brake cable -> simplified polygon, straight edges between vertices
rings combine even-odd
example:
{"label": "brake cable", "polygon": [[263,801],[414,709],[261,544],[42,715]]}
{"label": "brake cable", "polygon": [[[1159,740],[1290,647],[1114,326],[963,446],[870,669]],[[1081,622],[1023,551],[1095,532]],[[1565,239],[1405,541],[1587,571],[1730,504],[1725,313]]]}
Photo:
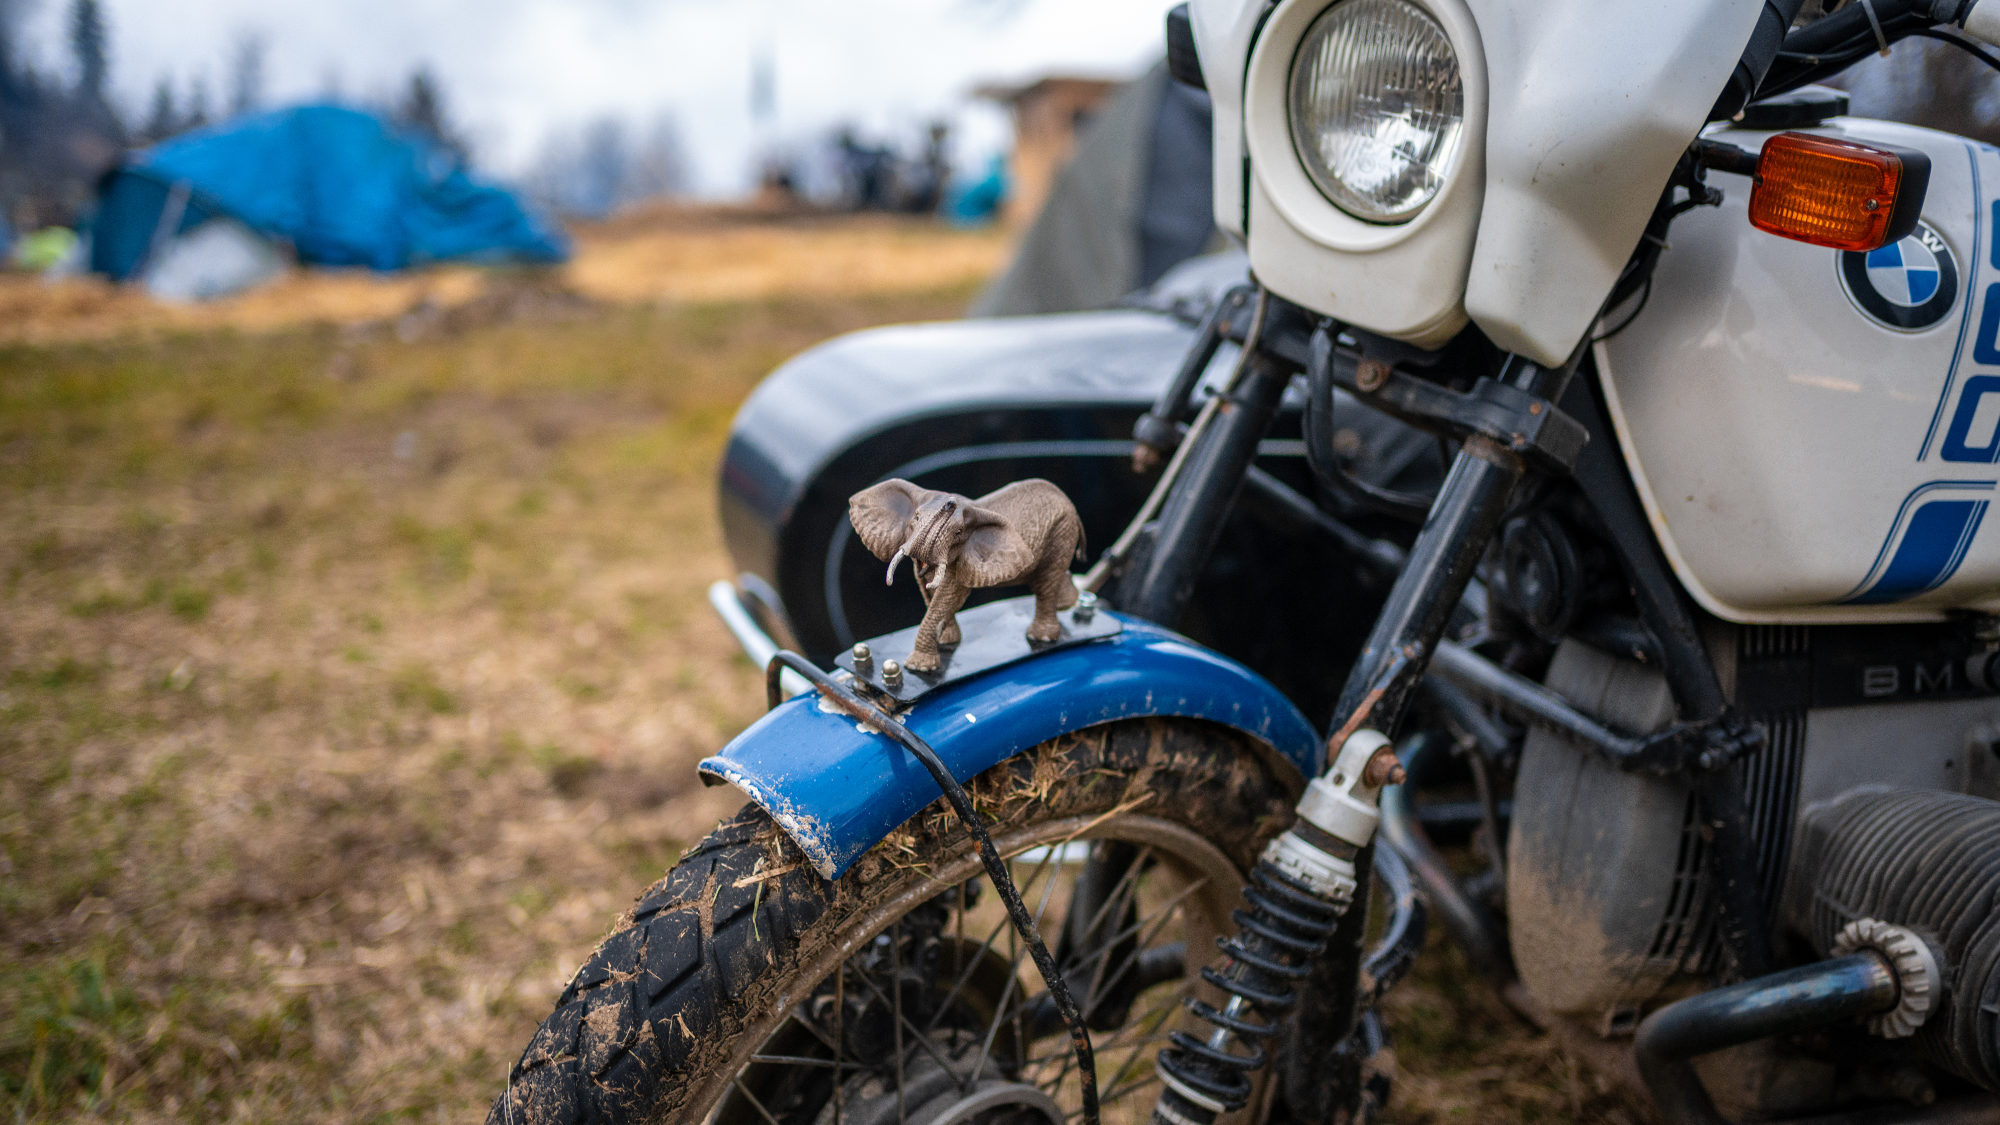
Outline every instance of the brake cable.
{"label": "brake cable", "polygon": [[1241,380],[1250,357],[1256,352],[1263,328],[1269,292],[1259,284],[1251,321],[1231,372],[1219,390],[1205,402],[1179,443],[1148,497],[1117,539],[1076,583],[1081,592],[1098,593],[1130,554],[1144,528],[1164,504],[1189,454],[1222,402]]}
{"label": "brake cable", "polygon": [[767,703],[774,708],[783,699],[782,674],[788,668],[813,683],[823,698],[865,726],[896,741],[925,767],[975,842],[982,864],[1007,910],[1012,927],[1028,949],[1049,993],[1067,1026],[1081,1082],[1081,1117],[1085,1125],[1100,1124],[1099,1091],[1089,1027],[1063,976],[982,820],[962,787],[931,747],[902,722],[844,683],[839,682],[795,652],[781,650],[773,655],[766,668]]}

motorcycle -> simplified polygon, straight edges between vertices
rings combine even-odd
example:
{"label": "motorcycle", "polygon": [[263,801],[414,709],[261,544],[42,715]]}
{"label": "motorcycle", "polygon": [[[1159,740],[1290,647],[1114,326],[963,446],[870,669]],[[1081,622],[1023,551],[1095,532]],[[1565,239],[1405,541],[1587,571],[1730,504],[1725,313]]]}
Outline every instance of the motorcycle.
{"label": "motorcycle", "polygon": [[[742,573],[711,598],[768,676],[771,710],[700,768],[751,799],[646,893],[577,972],[515,1066],[489,1120],[1015,1125],[1361,1121],[1380,1114],[1394,1087],[1380,1000],[1411,968],[1432,915],[1514,1007],[1625,1068],[1667,1121],[1968,1122],[2000,1118],[2000,547],[1980,533],[2000,470],[2000,282],[2000,152],[1948,134],[1855,117],[1819,80],[1912,36],[1949,39],[1999,69],[2000,0],[1859,0],[1802,17],[1800,0],[1705,0],[1640,8],[1575,0],[1194,0],[1168,17],[1169,66],[1214,103],[1216,220],[1248,254],[1187,266],[1125,310],[876,330],[831,342],[783,366],[743,406],[721,474],[724,526]],[[1061,485],[1096,556],[1088,572],[1028,599],[976,592],[953,626],[939,575],[1013,529],[986,493],[1026,476]],[[887,588],[862,498],[895,479],[912,505],[892,538],[929,578]]]}

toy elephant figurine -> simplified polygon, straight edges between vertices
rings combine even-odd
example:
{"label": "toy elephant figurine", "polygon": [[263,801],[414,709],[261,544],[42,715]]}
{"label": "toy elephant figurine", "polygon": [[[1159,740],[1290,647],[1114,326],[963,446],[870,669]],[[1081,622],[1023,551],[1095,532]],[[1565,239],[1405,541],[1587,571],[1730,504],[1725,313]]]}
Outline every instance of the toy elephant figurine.
{"label": "toy elephant figurine", "polygon": [[917,672],[934,672],[942,665],[938,646],[955,644],[961,639],[955,616],[972,588],[1021,583],[1032,587],[1036,607],[1026,636],[1032,641],[1054,641],[1062,634],[1056,611],[1073,606],[1079,599],[1068,568],[1082,553],[1082,525],[1073,504],[1057,486],[1041,478],[1014,482],[975,500],[956,494],[924,489],[902,479],[887,480],[850,497],[850,519],[862,543],[879,558],[888,560],[887,581],[892,584],[901,559],[911,558],[928,608],[904,667]]}

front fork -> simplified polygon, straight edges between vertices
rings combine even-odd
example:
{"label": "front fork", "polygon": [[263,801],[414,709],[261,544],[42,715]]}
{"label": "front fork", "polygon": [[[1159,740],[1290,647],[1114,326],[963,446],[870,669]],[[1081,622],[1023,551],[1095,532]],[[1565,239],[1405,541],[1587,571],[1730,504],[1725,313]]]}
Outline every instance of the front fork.
{"label": "front fork", "polygon": [[[1400,777],[1391,742],[1433,652],[1527,469],[1521,454],[1477,432],[1466,437],[1341,694],[1328,747],[1329,769],[1309,785],[1294,825],[1271,843],[1244,893],[1252,909],[1238,914],[1240,932],[1224,944],[1225,960],[1202,975],[1230,998],[1221,1010],[1197,1000],[1191,1009],[1215,1028],[1205,1040],[1180,1032],[1158,1060],[1164,1088],[1153,1119],[1165,1125],[1207,1125],[1248,1102],[1251,1072],[1268,1062],[1266,1047],[1308,975],[1316,985],[1308,1012],[1317,1042],[1353,1044],[1361,1013],[1359,973],[1367,911],[1348,907],[1367,898],[1378,788]],[[1194,569],[1206,555],[1287,380],[1276,360],[1254,354],[1221,419],[1234,424],[1211,427],[1189,457],[1209,471],[1184,478],[1163,512],[1162,533],[1120,601],[1169,622],[1185,603]],[[1342,1048],[1330,1059],[1300,1060],[1319,1069],[1319,1080],[1288,1082],[1289,1100],[1321,1103],[1289,1107],[1304,1121],[1353,1114],[1361,1091],[1361,1051]],[[1500,376],[1505,385],[1546,404],[1561,397],[1576,361],[1554,369],[1511,356]],[[1194,533],[1185,540],[1165,534],[1167,528]]]}

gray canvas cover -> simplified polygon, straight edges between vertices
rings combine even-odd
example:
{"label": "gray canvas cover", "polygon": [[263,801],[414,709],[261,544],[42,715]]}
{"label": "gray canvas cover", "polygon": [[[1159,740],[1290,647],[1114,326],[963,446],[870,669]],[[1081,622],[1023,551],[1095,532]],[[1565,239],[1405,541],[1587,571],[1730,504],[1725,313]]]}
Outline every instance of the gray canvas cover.
{"label": "gray canvas cover", "polygon": [[1028,231],[1007,270],[975,301],[970,311],[975,316],[1035,314],[1106,307],[1160,278],[1172,266],[1207,249],[1217,238],[1212,219],[1211,125],[1208,95],[1171,80],[1162,63],[1115,94],[1081,131],[1073,158],[1058,175],[1044,207]]}

